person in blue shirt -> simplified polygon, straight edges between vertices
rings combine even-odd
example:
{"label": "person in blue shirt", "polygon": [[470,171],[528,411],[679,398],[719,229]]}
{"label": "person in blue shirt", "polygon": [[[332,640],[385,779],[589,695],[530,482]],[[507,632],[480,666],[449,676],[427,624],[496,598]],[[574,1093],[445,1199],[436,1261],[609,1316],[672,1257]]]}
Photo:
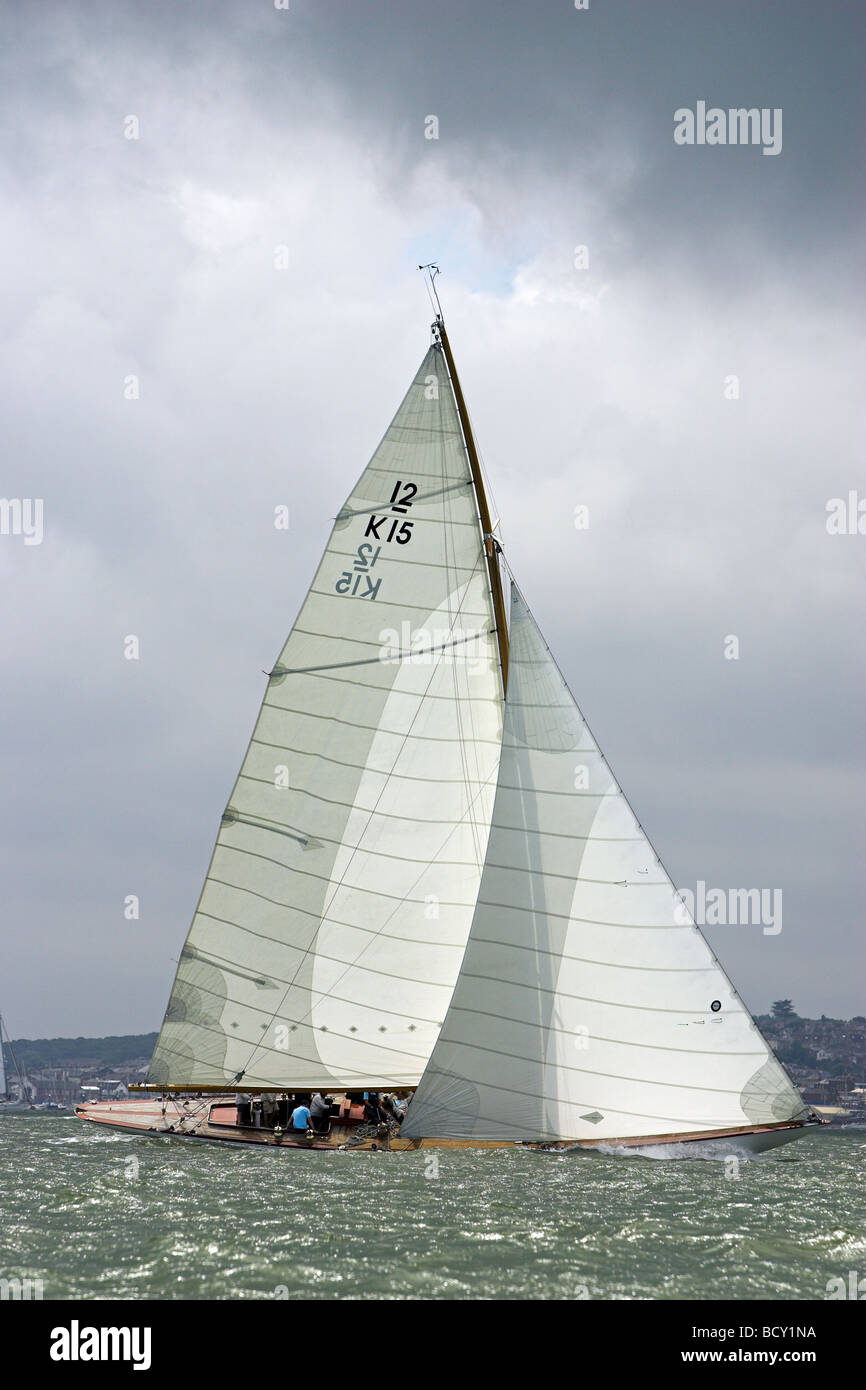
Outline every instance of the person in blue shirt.
{"label": "person in blue shirt", "polygon": [[291,1128],[295,1131],[300,1131],[305,1133],[310,1126],[311,1113],[307,1105],[300,1104],[292,1111],[291,1118]]}

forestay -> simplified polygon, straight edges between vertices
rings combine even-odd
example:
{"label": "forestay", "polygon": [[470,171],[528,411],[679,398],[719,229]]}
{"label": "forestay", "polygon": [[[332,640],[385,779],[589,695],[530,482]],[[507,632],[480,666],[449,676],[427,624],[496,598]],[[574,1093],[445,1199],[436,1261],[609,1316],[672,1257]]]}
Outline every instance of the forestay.
{"label": "forestay", "polygon": [[466,954],[442,1031],[401,1132],[410,1137],[445,1137],[480,1140],[598,1139],[688,1133],[778,1122],[803,1116],[804,1106],[675,891],[600,752],[516,586],[512,588],[509,679],[502,752],[487,858]]}
{"label": "forestay", "polygon": [[207,878],[185,945],[150,1071],[151,1082],[189,1084],[230,1082],[279,1088],[398,1086],[418,1083],[452,994],[471,922],[486,847],[501,743],[502,701],[497,648],[475,499],[454,400],[439,347],[432,347],[386,434],[334,525],[322,562],[270,680],[250,744],[221,825]]}

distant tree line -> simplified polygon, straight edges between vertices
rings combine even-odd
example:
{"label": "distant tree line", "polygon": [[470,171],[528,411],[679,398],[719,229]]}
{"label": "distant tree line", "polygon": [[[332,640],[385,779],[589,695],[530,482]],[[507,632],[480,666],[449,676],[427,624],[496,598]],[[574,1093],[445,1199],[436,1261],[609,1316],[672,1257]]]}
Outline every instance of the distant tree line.
{"label": "distant tree line", "polygon": [[[866,1032],[866,1017],[858,1015],[847,1021],[822,1015],[819,1020],[799,1017],[790,999],[774,1000],[771,1014],[756,1016],[756,1022],[773,1045],[775,1053],[784,1064],[816,1070],[829,1077],[845,1075],[862,1070]],[[818,1051],[823,1054],[819,1062]]]}
{"label": "distant tree line", "polygon": [[23,1071],[48,1067],[62,1067],[77,1064],[116,1066],[151,1057],[156,1043],[157,1032],[138,1035],[115,1035],[99,1038],[90,1037],[39,1039],[12,1039],[12,1047]]}

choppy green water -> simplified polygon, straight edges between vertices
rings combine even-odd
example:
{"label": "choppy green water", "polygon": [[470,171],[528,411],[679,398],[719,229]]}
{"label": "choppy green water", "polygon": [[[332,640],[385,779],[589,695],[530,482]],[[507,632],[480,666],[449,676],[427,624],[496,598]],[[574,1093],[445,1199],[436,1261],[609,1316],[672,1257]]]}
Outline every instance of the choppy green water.
{"label": "choppy green water", "polygon": [[0,1277],[41,1277],[45,1298],[198,1299],[268,1298],[671,1299],[824,1299],[829,1278],[866,1273],[866,1130],[821,1131],[763,1158],[739,1165],[739,1176],[728,1176],[724,1162],[633,1158],[557,1158],[510,1151],[439,1153],[433,1154],[279,1154],[125,1135],[90,1128],[72,1117],[23,1114],[0,1118]]}

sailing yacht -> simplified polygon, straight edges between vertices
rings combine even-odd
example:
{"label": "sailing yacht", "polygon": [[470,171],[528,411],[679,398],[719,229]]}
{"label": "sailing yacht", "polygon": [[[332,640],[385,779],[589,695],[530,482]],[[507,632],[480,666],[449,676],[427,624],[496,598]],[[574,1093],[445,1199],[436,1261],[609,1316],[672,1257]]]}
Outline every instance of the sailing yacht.
{"label": "sailing yacht", "polygon": [[[22,1071],[12,1048],[11,1040],[6,1029],[2,1016],[0,1016],[0,1114],[21,1111],[29,1111],[35,1108],[32,1100],[33,1088]],[[17,1094],[13,1095],[9,1092],[4,1047],[8,1048],[17,1074]]]}
{"label": "sailing yacht", "polygon": [[[520,1146],[543,1154],[654,1149],[669,1153],[757,1153],[802,1136],[812,1116],[685,907],[597,745],[509,569],[492,526],[476,444],[434,284],[432,340],[389,428],[334,522],[319,568],[267,683],[255,728],[220,824],[209,868],[181,956],[150,1068],[139,1098],[77,1106],[82,1119],[147,1133],[302,1150]],[[306,1104],[317,1090],[325,1097],[326,1119],[315,1124]],[[400,1124],[387,1098],[411,1100]]]}
{"label": "sailing yacht", "polygon": [[0,1108],[6,1109],[10,1100],[7,1088],[7,1079],[5,1063],[5,1055],[3,1041],[3,1026],[2,1015],[0,1015]]}

